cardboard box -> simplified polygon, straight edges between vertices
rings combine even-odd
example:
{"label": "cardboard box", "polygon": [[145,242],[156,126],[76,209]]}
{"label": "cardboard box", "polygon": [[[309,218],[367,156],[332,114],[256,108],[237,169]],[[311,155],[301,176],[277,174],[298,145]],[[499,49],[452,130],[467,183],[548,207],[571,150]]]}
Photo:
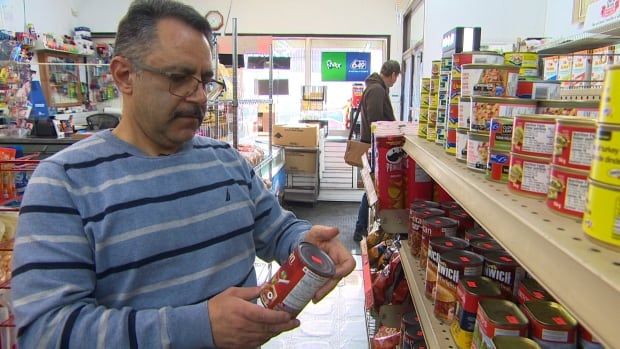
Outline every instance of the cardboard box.
{"label": "cardboard box", "polygon": [[318,152],[291,150],[286,148],[285,153],[285,168],[287,172],[303,173],[312,174],[317,174],[317,160]]}
{"label": "cardboard box", "polygon": [[319,128],[317,124],[290,124],[286,125],[273,125],[273,144],[282,146],[305,147],[313,148],[318,147],[319,141]]}
{"label": "cardboard box", "polygon": [[543,79],[546,80],[558,80],[559,61],[559,57],[555,56],[551,57],[549,57],[543,58],[544,64],[544,68]]}
{"label": "cardboard box", "polygon": [[592,86],[597,87],[602,87],[605,76],[605,72],[607,67],[612,64],[614,58],[613,54],[615,49],[613,45],[593,50],[592,55],[592,70],[591,74]]}
{"label": "cardboard box", "polygon": [[586,87],[590,86],[592,62],[592,58],[591,51],[587,50],[576,52],[574,54],[572,69],[572,86],[579,87]]}

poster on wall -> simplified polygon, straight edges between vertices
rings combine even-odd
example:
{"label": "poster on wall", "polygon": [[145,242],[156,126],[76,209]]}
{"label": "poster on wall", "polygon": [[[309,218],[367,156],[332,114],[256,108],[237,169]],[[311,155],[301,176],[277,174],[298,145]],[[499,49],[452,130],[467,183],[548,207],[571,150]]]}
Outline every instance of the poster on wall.
{"label": "poster on wall", "polygon": [[370,61],[371,57],[369,52],[322,52],[321,57],[321,71],[322,81],[364,81],[370,74]]}

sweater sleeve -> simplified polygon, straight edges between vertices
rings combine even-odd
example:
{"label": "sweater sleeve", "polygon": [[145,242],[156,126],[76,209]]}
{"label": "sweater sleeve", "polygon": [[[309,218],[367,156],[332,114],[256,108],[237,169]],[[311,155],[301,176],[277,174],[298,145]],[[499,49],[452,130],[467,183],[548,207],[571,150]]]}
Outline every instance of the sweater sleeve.
{"label": "sweater sleeve", "polygon": [[373,122],[383,120],[384,110],[384,105],[385,91],[381,88],[377,86],[373,86],[367,89],[365,99],[365,116],[369,125]]}
{"label": "sweater sleeve", "polygon": [[85,232],[80,215],[70,195],[71,185],[62,166],[44,160],[37,168],[31,179],[22,202],[14,252],[12,287],[12,301],[18,332],[19,348],[181,348],[214,347],[206,302],[185,306],[138,310],[127,307],[118,309],[102,306],[95,300],[96,283],[94,249]]}

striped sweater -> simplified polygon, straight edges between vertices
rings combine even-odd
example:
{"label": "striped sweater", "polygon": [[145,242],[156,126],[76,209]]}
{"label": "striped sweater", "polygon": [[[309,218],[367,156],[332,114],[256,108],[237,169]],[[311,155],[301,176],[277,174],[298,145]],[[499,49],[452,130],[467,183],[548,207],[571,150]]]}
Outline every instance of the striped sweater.
{"label": "striped sweater", "polygon": [[290,212],[283,210],[243,158],[227,144],[197,136],[179,152],[170,156],[150,157],[114,136],[110,131],[102,131],[41,162],[30,181],[22,202],[14,254],[12,288],[12,299],[20,348],[191,348],[214,347],[208,312],[209,298],[232,286],[256,286],[254,266],[255,256],[268,261],[284,261],[311,226],[308,222],[299,220]]}

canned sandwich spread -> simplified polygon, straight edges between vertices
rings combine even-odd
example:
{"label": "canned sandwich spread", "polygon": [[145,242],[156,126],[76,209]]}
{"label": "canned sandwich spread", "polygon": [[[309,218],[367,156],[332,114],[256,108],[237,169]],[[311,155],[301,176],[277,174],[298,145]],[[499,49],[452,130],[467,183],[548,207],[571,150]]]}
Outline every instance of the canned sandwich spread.
{"label": "canned sandwich spread", "polygon": [[503,247],[497,242],[491,238],[477,238],[469,241],[472,252],[476,253],[483,256],[491,252],[504,251]]}
{"label": "canned sandwich spread", "polygon": [[594,143],[594,154],[591,168],[590,177],[594,180],[599,182],[616,186],[620,186],[620,127],[615,127],[599,124]]}
{"label": "canned sandwich spread", "polygon": [[533,100],[514,98],[484,97],[478,96],[471,97],[470,130],[475,131],[489,132],[491,128],[491,119],[497,117],[513,117],[519,115],[531,115],[536,113],[536,108],[537,102]]}
{"label": "canned sandwich spread", "polygon": [[513,127],[512,147],[511,152],[532,156],[547,157],[551,157],[553,153],[556,122],[556,117],[545,115],[535,115],[531,116],[516,116]]}
{"label": "canned sandwich spread", "polygon": [[470,251],[458,250],[454,250],[440,254],[437,273],[438,273],[434,309],[434,314],[436,318],[448,322],[453,321],[456,309],[457,289],[458,284],[461,277],[470,276],[480,276],[482,272],[483,262],[483,257]]}
{"label": "canned sandwich spread", "polygon": [[455,129],[459,127],[458,123],[459,109],[459,103],[451,103],[449,107],[447,122],[447,127],[449,128],[453,128]]}
{"label": "canned sandwich spread", "polygon": [[491,149],[489,153],[488,161],[486,171],[486,179],[497,182],[503,183],[507,183],[508,179],[510,163],[510,153]]}
{"label": "canned sandwich spread", "polygon": [[470,131],[468,134],[467,155],[467,167],[472,170],[482,172],[486,171],[488,157],[489,147],[489,136],[488,134],[473,132]]}
{"label": "canned sandwich spread", "polygon": [[570,118],[558,118],[556,122],[556,127],[554,139],[554,149],[552,163],[557,165],[564,166],[586,171],[590,169],[594,152],[594,146],[596,131],[596,125],[594,121],[589,119]]}
{"label": "canned sandwich spread", "polygon": [[534,341],[528,338],[521,337],[507,336],[496,336],[493,340],[493,345],[490,349],[541,349],[541,347]]}
{"label": "canned sandwich spread", "polygon": [[465,232],[474,228],[475,222],[473,218],[464,210],[459,208],[459,209],[452,210],[448,212],[448,217],[454,219],[458,221],[458,236],[464,236]]}
{"label": "canned sandwich spread", "polygon": [[474,227],[474,228],[466,230],[464,235],[464,239],[469,242],[476,239],[480,239],[491,240],[491,238],[484,228],[480,227]]}
{"label": "canned sandwich spread", "polygon": [[484,254],[485,260],[483,275],[498,283],[502,293],[503,298],[511,300],[516,298],[521,280],[525,277],[525,271],[511,255],[503,251],[497,251]]}
{"label": "canned sandwich spread", "polygon": [[427,141],[431,142],[435,142],[437,137],[436,125],[434,124],[431,125],[430,122],[427,128],[427,138],[426,136]]}
{"label": "canned sandwich spread", "polygon": [[427,132],[428,124],[425,122],[420,122],[418,125],[418,131],[417,135],[422,138],[426,139],[427,137]]}
{"label": "canned sandwich spread", "polygon": [[410,209],[415,209],[434,208],[439,208],[440,204],[434,201],[424,200],[413,200],[410,205]]}
{"label": "canned sandwich spread", "polygon": [[428,122],[428,108],[420,108],[419,110],[419,114],[418,121],[421,122]]}
{"label": "canned sandwich spread", "polygon": [[261,289],[260,296],[261,302],[266,308],[285,311],[296,317],[314,296],[317,291],[329,281],[335,274],[335,265],[329,256],[313,244],[306,242],[302,242],[291,254],[286,263],[284,263],[274,275],[269,282],[264,284]]}
{"label": "canned sandwich spread", "polygon": [[514,303],[505,300],[489,299],[482,299],[479,304],[475,326],[472,341],[471,349],[484,349],[493,347],[493,337],[502,335],[520,337],[527,337],[529,322],[527,318]]}
{"label": "canned sandwich spread", "polygon": [[528,68],[538,68],[538,54],[533,52],[504,52],[505,63],[507,64],[514,65],[519,67]]}
{"label": "canned sandwich spread", "polygon": [[408,233],[408,243],[412,256],[419,257],[420,253],[421,244],[422,238],[422,224],[425,219],[432,217],[438,217],[444,215],[444,211],[440,209],[431,207],[432,208],[415,208],[411,207],[409,214],[410,221]]}
{"label": "canned sandwich spread", "polygon": [[440,254],[456,249],[463,250],[468,248],[470,244],[466,241],[455,237],[436,237],[430,239],[426,269],[425,280],[425,296],[429,299],[434,299],[436,290],[437,272],[437,267]]}
{"label": "canned sandwich spread", "polygon": [[552,165],[551,170],[548,188],[547,201],[547,206],[556,212],[565,215],[581,218],[585,210],[585,205],[588,189],[588,171],[580,171],[560,166]]}
{"label": "canned sandwich spread", "polygon": [[450,99],[449,103],[452,104],[458,104],[459,101],[461,96],[461,82],[460,78],[452,78],[450,84]]}
{"label": "canned sandwich spread", "polygon": [[511,155],[508,182],[509,189],[521,195],[541,197],[546,197],[548,190],[548,184],[550,172],[550,167],[549,163],[550,159],[546,158],[526,156],[512,152]]}
{"label": "canned sandwich spread", "polygon": [[476,276],[474,277],[462,277],[459,281],[457,288],[457,302],[455,314],[455,319],[452,323],[451,328],[451,333],[456,345],[461,349],[469,349],[471,346],[472,337],[475,324],[478,307],[480,299],[491,298],[501,298],[501,291],[495,282],[483,276]]}
{"label": "canned sandwich spread", "polygon": [[431,79],[427,77],[426,78],[422,78],[422,83],[421,88],[422,86],[421,93],[424,94],[428,94],[430,91]]}
{"label": "canned sandwich spread", "polygon": [[456,136],[456,157],[457,161],[463,162],[467,162],[467,154],[468,134],[468,130],[458,128]]}
{"label": "canned sandwich spread", "polygon": [[429,217],[422,222],[422,234],[420,246],[420,268],[426,269],[430,239],[434,237],[442,237],[444,236],[453,237],[457,235],[458,222],[452,219],[445,217]]}
{"label": "canned sandwich spread", "polygon": [[528,317],[530,324],[530,337],[538,343],[544,349],[558,348],[567,349],[577,349],[577,321],[566,311],[564,307],[557,303],[548,301],[530,301],[524,303],[521,307],[524,313]]}
{"label": "canned sandwich spread", "polygon": [[620,65],[614,65],[616,66],[609,67],[607,71],[604,83],[603,92],[601,97],[600,114],[598,117],[598,122],[600,123],[620,126],[620,89],[618,86],[620,79]]}
{"label": "canned sandwich spread", "polygon": [[508,65],[493,65],[471,64],[462,65],[461,88],[461,92],[463,96],[478,96],[501,97],[515,97],[517,87],[519,71],[519,67]]}
{"label": "canned sandwich spread", "polygon": [[583,218],[582,227],[585,233],[596,241],[602,242],[617,249],[620,247],[620,188],[592,180],[589,181],[588,195],[586,201],[586,208]]}
{"label": "canned sandwich spread", "polygon": [[530,278],[525,278],[520,281],[517,298],[520,305],[528,301],[536,300],[545,301],[553,301],[553,297],[536,281]]}
{"label": "canned sandwich spread", "polygon": [[514,122],[514,118],[498,117],[493,117],[490,122],[490,130],[489,145],[491,149],[502,151],[510,151],[512,143],[513,126]]}
{"label": "canned sandwich spread", "polygon": [[546,114],[558,116],[576,116],[594,119],[597,118],[599,111],[599,102],[595,101],[580,101],[558,100],[542,100],[544,101],[539,101],[537,109],[537,114]]}

